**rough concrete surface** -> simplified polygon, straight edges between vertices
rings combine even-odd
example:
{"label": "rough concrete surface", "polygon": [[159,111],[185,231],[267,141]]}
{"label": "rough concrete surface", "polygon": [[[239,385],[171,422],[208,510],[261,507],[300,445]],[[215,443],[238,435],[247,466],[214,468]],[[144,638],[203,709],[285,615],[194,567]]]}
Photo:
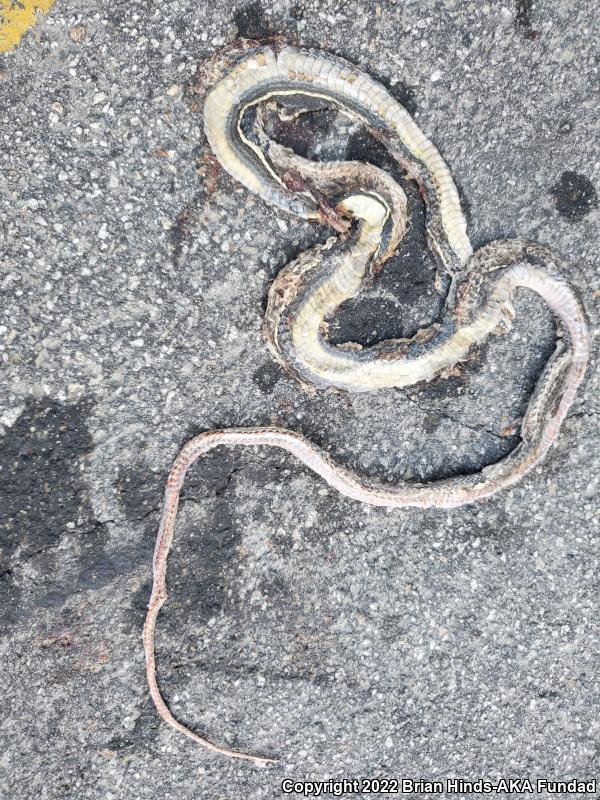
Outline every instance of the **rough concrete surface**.
{"label": "rough concrete surface", "polygon": [[[275,451],[217,451],[196,466],[185,488],[170,567],[170,597],[158,622],[158,675],[168,703],[181,720],[218,742],[282,758],[268,769],[211,755],[160,722],[146,691],[141,636],[162,485],[179,446],[194,433],[220,426],[275,423],[304,433],[352,468],[392,480],[403,476],[440,477],[491,463],[516,443],[506,430],[520,415],[554,339],[550,318],[535,297],[521,294],[514,331],[493,341],[459,375],[405,391],[308,397],[274,365],[259,331],[268,285],[291,256],[328,232],[276,213],[211,166],[193,86],[197,64],[240,34],[259,38],[274,33],[343,55],[387,82],[444,154],[461,188],[475,246],[506,235],[533,238],[561,253],[593,323],[600,292],[598,242],[600,25],[595,0],[524,2],[323,0],[236,3],[61,0],[0,64],[2,292],[0,323],[2,366],[0,548],[1,631],[0,797],[5,798],[277,798],[285,776],[299,780],[331,777],[600,778],[598,467],[598,385],[594,361],[557,444],[547,461],[516,488],[477,505],[450,511],[376,511],[339,496],[290,457]],[[410,236],[369,292],[340,311],[332,335],[365,342],[411,333],[435,315],[434,263],[425,250],[420,203],[412,191]],[[343,119],[321,112],[305,151],[317,157],[352,154],[386,161],[366,135]]]}

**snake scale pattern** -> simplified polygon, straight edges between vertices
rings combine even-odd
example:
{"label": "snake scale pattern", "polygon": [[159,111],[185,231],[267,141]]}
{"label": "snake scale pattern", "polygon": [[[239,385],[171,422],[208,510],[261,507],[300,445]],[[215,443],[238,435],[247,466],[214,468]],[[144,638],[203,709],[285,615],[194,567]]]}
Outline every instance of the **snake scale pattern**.
{"label": "snake scale pattern", "polygon": [[[274,761],[217,745],[177,722],[162,698],[156,676],[154,639],[157,616],[167,596],[166,573],[181,488],[188,470],[202,454],[220,446],[270,446],[287,450],[345,496],[373,506],[450,508],[480,500],[516,483],[542,460],[556,438],[585,373],[589,355],[589,333],[584,311],[551,251],[527,241],[495,241],[473,253],[457,189],[447,165],[404,108],[382,86],[352,64],[323,52],[296,49],[288,45],[241,42],[212,63],[213,84],[204,101],[204,124],[208,141],[221,166],[246,188],[272,206],[305,219],[328,222],[338,233],[324,244],[311,248],[283,269],[271,287],[264,325],[265,337],[276,360],[308,390],[330,387],[355,392],[405,386],[434,378],[464,360],[491,335],[508,331],[515,314],[512,301],[519,288],[533,291],[544,299],[557,321],[557,346],[538,380],[522,423],[519,444],[504,458],[476,473],[425,483],[401,481],[394,485],[361,476],[341,466],[300,434],[275,427],[224,429],[200,434],[185,444],[169,473],[153,562],[154,581],[143,634],[149,690],[160,716],[174,728],[212,751],[261,764]],[[408,339],[383,342],[368,348],[332,345],[327,338],[327,320],[343,301],[356,295],[399,245],[406,227],[406,198],[400,185],[378,167],[358,162],[312,162],[269,140],[264,119],[268,109],[277,108],[284,119],[321,107],[331,107],[366,126],[417,184],[426,206],[426,231],[447,296],[444,319]]]}

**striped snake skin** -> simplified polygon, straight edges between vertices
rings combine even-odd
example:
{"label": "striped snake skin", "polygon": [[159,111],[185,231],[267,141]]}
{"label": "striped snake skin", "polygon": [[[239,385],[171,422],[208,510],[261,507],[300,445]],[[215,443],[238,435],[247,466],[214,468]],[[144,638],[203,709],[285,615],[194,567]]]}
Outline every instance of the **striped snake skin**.
{"label": "striped snake skin", "polygon": [[[150,693],[160,715],[172,727],[212,751],[261,764],[274,760],[217,745],[177,721],[163,700],[157,683],[154,640],[157,616],[167,597],[166,573],[181,488],[188,470],[200,456],[219,446],[270,446],[288,451],[338,491],[362,503],[387,507],[451,508],[480,500],[516,483],[542,460],[557,437],[586,370],[589,353],[589,334],[584,310],[550,250],[527,241],[495,241],[473,253],[455,183],[439,152],[386,89],[352,64],[323,52],[300,50],[281,43],[268,46],[245,42],[212,62],[206,73],[217,79],[204,100],[204,125],[210,147],[224,170],[269,205],[305,219],[328,222],[338,235],[304,253],[283,269],[271,287],[263,331],[276,361],[307,390],[332,387],[352,392],[406,386],[438,376],[468,358],[491,335],[508,331],[514,317],[513,297],[523,288],[543,297],[557,321],[557,346],[537,382],[522,423],[519,443],[505,458],[474,473],[430,482],[400,481],[394,485],[354,474],[298,433],[275,427],[215,429],[192,438],[180,451],[168,477],[153,563],[154,579],[143,636]],[[264,122],[265,109],[275,106],[290,117],[326,105],[365,125],[418,185],[426,206],[426,232],[448,295],[444,319],[406,340],[383,342],[371,347],[331,345],[326,336],[327,320],[345,300],[356,295],[399,245],[406,227],[406,198],[399,184],[376,166],[357,162],[310,162],[269,139]]]}

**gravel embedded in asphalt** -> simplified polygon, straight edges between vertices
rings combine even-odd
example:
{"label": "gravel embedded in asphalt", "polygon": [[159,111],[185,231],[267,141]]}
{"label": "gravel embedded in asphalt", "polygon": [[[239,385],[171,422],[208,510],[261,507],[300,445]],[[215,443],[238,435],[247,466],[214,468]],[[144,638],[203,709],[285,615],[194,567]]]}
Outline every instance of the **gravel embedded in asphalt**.
{"label": "gravel embedded in asphalt", "polygon": [[[309,397],[274,364],[259,330],[269,284],[291,257],[329,233],[273,211],[212,165],[194,85],[197,65],[238,36],[278,35],[342,55],[386,82],[440,149],[460,186],[475,247],[499,237],[532,238],[560,254],[597,330],[600,159],[597,144],[599,19],[593,0],[570,3],[331,0],[239,4],[175,1],[163,4],[59,0],[13,51],[0,56],[1,157],[0,458],[0,647],[5,705],[0,724],[0,797],[54,799],[281,797],[281,781],[347,777],[590,778],[599,775],[598,573],[598,380],[594,356],[587,380],[547,461],[515,488],[478,505],[448,511],[370,509],[340,496],[289,456],[264,450],[215,452],[198,464],[186,485],[169,572],[170,597],[159,618],[157,650],[160,683],[175,716],[217,742],[282,759],[265,769],[208,754],[161,723],[150,701],[144,677],[141,628],[149,595],[151,559],[164,479],[181,444],[196,432],[222,426],[277,424],[304,433],[354,470],[387,478],[433,478],[476,469],[508,452],[516,440],[509,434],[555,341],[550,317],[533,295],[520,295],[513,331],[494,340],[454,377],[400,391]],[[331,330],[334,341],[411,335],[439,310],[418,193],[409,189],[411,224],[407,239],[371,289],[341,310]],[[307,145],[313,157],[383,158],[369,136],[337,114],[317,111]]]}

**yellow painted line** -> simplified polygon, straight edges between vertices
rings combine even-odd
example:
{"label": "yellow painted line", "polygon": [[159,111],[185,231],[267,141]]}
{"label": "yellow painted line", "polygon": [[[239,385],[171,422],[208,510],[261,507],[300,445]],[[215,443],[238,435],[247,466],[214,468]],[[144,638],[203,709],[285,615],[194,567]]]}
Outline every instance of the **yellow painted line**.
{"label": "yellow painted line", "polygon": [[55,0],[0,0],[0,52],[7,52],[17,46],[24,33],[37,22],[37,12],[47,12],[53,4]]}

